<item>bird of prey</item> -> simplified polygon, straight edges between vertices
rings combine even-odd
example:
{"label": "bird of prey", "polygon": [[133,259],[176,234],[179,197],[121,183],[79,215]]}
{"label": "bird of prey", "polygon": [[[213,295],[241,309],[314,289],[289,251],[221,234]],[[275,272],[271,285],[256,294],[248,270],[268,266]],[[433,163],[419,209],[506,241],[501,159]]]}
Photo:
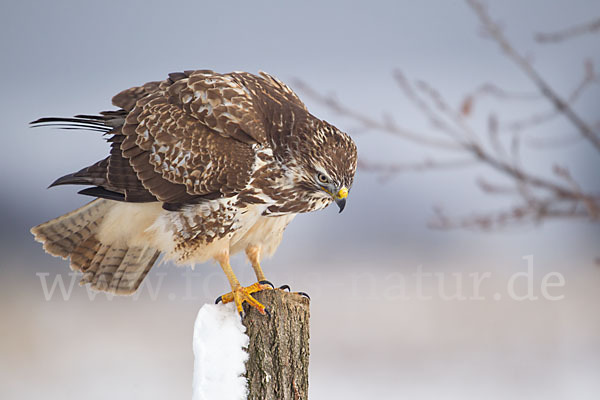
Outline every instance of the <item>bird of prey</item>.
{"label": "bird of prey", "polygon": [[[92,115],[80,115],[70,118],[42,118],[31,123],[36,126],[53,125],[69,129],[77,128],[98,131],[108,136],[110,155],[92,165],[58,179],[49,186],[72,184],[89,186],[78,193],[97,198],[85,206],[30,229],[36,238],[51,255],[70,259],[70,268],[83,273],[80,284],[90,284],[93,289],[128,295],[135,291],[160,255],[180,265],[192,265],[214,259],[220,264],[230,283],[231,292],[221,297],[224,302],[234,301],[240,313],[244,301],[264,313],[265,308],[250,294],[268,288],[260,263],[263,257],[272,255],[280,243],[284,229],[297,214],[322,209],[334,202],[343,210],[352,184],[357,162],[356,146],[350,137],[330,124],[313,116],[294,92],[279,79],[262,72],[258,75],[242,72],[220,74],[209,70],[197,70],[169,74],[167,80],[152,82],[125,90],[113,97],[112,102],[119,109]],[[247,287],[241,286],[229,263],[230,255],[244,250],[255,271],[257,283]]]}

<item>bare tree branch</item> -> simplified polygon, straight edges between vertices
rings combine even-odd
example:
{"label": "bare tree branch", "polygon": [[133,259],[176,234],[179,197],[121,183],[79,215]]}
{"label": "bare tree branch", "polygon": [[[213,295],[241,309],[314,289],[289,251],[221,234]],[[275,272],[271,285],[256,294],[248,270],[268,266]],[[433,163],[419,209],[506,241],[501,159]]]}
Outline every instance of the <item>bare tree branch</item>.
{"label": "bare tree branch", "polygon": [[[424,82],[420,82],[419,86],[426,92],[435,104],[437,111],[455,122],[461,130],[457,131],[442,121],[437,113],[429,107],[425,101],[420,98],[418,94],[412,91],[404,75],[396,70],[395,77],[401,83],[401,87],[408,96],[417,106],[423,110],[427,117],[457,140],[458,144],[466,151],[473,154],[477,159],[519,182],[554,192],[557,196],[582,200],[588,197],[582,193],[573,191],[559,184],[526,172],[522,169],[492,154],[481,145],[478,140],[474,140],[477,136],[461,118],[460,114],[453,112],[441,95]],[[512,146],[514,154],[518,149],[518,139],[515,135]],[[513,158],[518,158],[514,155]]]}
{"label": "bare tree branch", "polygon": [[579,36],[586,34],[593,33],[600,31],[600,18],[593,19],[593,21],[578,25],[573,26],[568,28],[561,31],[548,33],[537,33],[534,39],[540,43],[555,43],[574,38],[574,37]]}
{"label": "bare tree branch", "polygon": [[600,139],[588,125],[575,113],[567,102],[563,100],[539,74],[532,66],[530,62],[516,51],[504,36],[499,26],[490,17],[482,4],[476,0],[466,0],[467,4],[472,8],[481,21],[490,37],[497,43],[508,57],[515,62],[518,67],[528,76],[546,98],[575,125],[582,135],[586,138],[600,151]]}
{"label": "bare tree branch", "polygon": [[[586,140],[592,148],[600,152],[600,139],[593,130],[600,130],[600,120],[589,126],[570,107],[584,92],[599,81],[591,61],[584,62],[584,77],[565,100],[542,78],[527,59],[519,54],[503,34],[498,24],[493,22],[483,6],[478,0],[466,0],[481,21],[488,34],[503,50],[503,54],[511,60],[539,90],[538,94],[509,92],[491,83],[483,84],[465,96],[457,108],[452,106],[437,89],[423,80],[412,82],[399,70],[395,70],[393,76],[400,90],[433,128],[429,135],[418,134],[396,125],[392,117],[386,114],[379,120],[345,106],[332,97],[322,96],[302,82],[296,84],[308,96],[322,103],[331,110],[356,123],[364,130],[378,130],[415,143],[427,149],[451,151],[452,157],[444,161],[428,158],[416,163],[374,162],[360,158],[359,163],[360,168],[376,174],[382,179],[388,179],[397,174],[412,171],[446,170],[479,164],[486,165],[507,178],[509,184],[492,183],[482,178],[477,179],[476,183],[480,190],[489,195],[509,195],[517,199],[518,203],[504,210],[454,219],[445,215],[440,208],[435,208],[436,218],[430,226],[442,229],[458,228],[487,230],[527,223],[537,224],[545,220],[567,218],[588,220],[592,222],[600,222],[600,194],[583,188],[565,166],[554,166],[551,170],[555,177],[542,173],[534,173],[521,154],[521,142],[548,145],[577,139]],[[505,101],[550,101],[554,109],[546,113],[536,114],[507,123],[501,120],[497,111],[489,111],[487,117],[487,129],[475,128],[472,118],[476,101],[486,96]],[[577,133],[568,137],[552,138],[546,137],[541,141],[530,138],[525,131],[562,115],[577,129]],[[511,133],[509,138],[501,137],[500,132]]]}
{"label": "bare tree branch", "polygon": [[541,99],[541,95],[537,93],[517,92],[511,92],[494,84],[489,82],[481,85],[465,97],[465,101],[470,98],[473,101],[486,97],[492,97],[501,100],[507,100],[536,101]]}
{"label": "bare tree branch", "polygon": [[[572,176],[570,172],[567,168],[557,165],[553,166],[553,172],[558,176],[563,178],[571,187],[574,192],[582,193],[582,189]],[[596,219],[600,218],[600,205],[594,197],[586,196],[581,198],[587,208],[591,219]]]}
{"label": "bare tree branch", "polygon": [[368,130],[377,130],[403,138],[418,144],[444,149],[457,149],[456,145],[450,141],[436,139],[421,133],[416,133],[404,128],[401,128],[390,119],[383,121],[379,121],[372,118],[355,110],[350,109],[342,104],[332,96],[325,96],[321,95],[301,80],[294,80],[293,85],[318,102],[326,106],[331,110],[342,116],[351,118],[355,122],[359,123],[362,128]]}
{"label": "bare tree branch", "polygon": [[589,216],[586,211],[572,207],[557,208],[550,202],[541,202],[529,205],[527,204],[515,206],[506,210],[473,215],[460,219],[449,218],[440,207],[433,208],[435,216],[429,224],[431,228],[443,230],[458,229],[456,228],[488,231],[521,225],[539,224],[542,221],[553,219],[576,219],[587,220]]}
{"label": "bare tree branch", "polygon": [[[509,122],[502,124],[501,129],[515,133],[537,126],[550,121],[562,115],[561,110],[555,109],[543,113],[535,114],[526,118]],[[599,82],[599,77],[595,73],[593,64],[591,60],[587,60],[584,64],[584,77],[571,93],[566,101],[570,104],[573,104],[583,94],[585,90],[589,88],[594,84]]]}
{"label": "bare tree branch", "polygon": [[421,111],[427,118],[430,123],[435,129],[444,134],[451,137],[455,141],[459,147],[464,147],[465,143],[459,132],[458,132],[445,121],[429,105],[426,101],[419,96],[403,73],[398,69],[394,71],[394,77],[400,88],[408,99],[413,103],[415,107]]}
{"label": "bare tree branch", "polygon": [[421,162],[409,163],[386,163],[365,161],[361,159],[358,163],[358,167],[366,171],[376,173],[387,179],[400,173],[409,172],[420,172],[432,170],[447,170],[456,168],[460,168],[477,165],[477,161],[473,159],[448,160],[444,161],[430,159],[426,159]]}

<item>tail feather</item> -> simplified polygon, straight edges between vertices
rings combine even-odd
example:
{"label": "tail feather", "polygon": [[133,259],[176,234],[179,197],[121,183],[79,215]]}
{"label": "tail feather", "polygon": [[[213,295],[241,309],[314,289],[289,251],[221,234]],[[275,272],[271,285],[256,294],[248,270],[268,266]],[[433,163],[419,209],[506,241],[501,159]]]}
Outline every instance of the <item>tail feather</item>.
{"label": "tail feather", "polygon": [[105,291],[117,294],[130,294],[136,291],[145,277],[156,261],[160,254],[158,250],[149,246],[129,246],[122,242],[110,243],[103,243],[98,240],[98,233],[102,220],[106,214],[115,203],[105,199],[98,199],[72,212],[30,229],[37,241],[42,242],[46,252],[64,259],[70,257],[70,263],[71,269],[83,272],[80,285],[89,284],[95,290]]}
{"label": "tail feather", "polygon": [[[133,248],[129,248],[117,269],[113,275],[109,286],[110,290],[116,293],[125,293],[134,288],[133,290],[137,289],[149,271],[151,266],[154,264],[160,253],[154,249],[150,248],[142,248],[137,247]],[[139,268],[138,265],[147,265],[150,267],[144,268]]]}
{"label": "tail feather", "polygon": [[99,248],[85,269],[83,269],[84,273],[83,277],[81,278],[80,283],[82,285],[89,283],[93,283],[98,270],[104,259],[106,254],[110,247],[105,245],[100,244]]}
{"label": "tail feather", "polygon": [[90,237],[96,229],[103,217],[110,207],[110,203],[104,200],[99,199],[93,201],[82,207],[69,213],[32,228],[31,231],[37,241],[43,243],[44,250],[50,254],[65,259],[73,253],[78,245]]}
{"label": "tail feather", "polygon": [[70,255],[70,264],[72,269],[84,272],[88,269],[95,255],[100,248],[101,244],[96,238],[96,237],[92,235],[82,242],[75,249]]}
{"label": "tail feather", "polygon": [[91,287],[97,290],[109,291],[111,281],[127,252],[127,248],[121,248],[118,246],[109,246],[93,277],[92,276]]}

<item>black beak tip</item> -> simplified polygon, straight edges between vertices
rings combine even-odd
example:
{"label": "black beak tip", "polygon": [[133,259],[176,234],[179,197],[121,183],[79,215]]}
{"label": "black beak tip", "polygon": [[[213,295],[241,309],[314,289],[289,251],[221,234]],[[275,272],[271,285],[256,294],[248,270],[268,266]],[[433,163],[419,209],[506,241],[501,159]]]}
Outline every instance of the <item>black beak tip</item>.
{"label": "black beak tip", "polygon": [[339,213],[341,213],[344,209],[346,204],[346,200],[345,198],[343,199],[337,199],[336,202],[337,206],[338,204],[339,209]]}

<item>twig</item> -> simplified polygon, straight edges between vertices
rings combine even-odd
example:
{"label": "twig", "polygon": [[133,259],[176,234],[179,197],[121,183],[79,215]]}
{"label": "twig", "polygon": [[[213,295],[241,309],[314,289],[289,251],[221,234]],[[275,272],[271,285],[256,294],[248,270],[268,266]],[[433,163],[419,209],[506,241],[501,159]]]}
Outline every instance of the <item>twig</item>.
{"label": "twig", "polygon": [[600,30],[600,17],[590,22],[570,27],[561,31],[548,33],[538,33],[534,36],[536,41],[540,43],[555,43],[563,41],[578,36],[586,34],[594,33]]}
{"label": "twig", "polygon": [[400,127],[391,120],[387,120],[383,122],[379,121],[347,107],[331,96],[324,96],[318,93],[308,85],[300,80],[295,80],[293,84],[307,95],[320,103],[326,106],[331,110],[342,116],[350,118],[361,125],[364,129],[373,129],[401,137],[410,141],[423,145],[444,149],[457,149],[456,145],[450,141],[435,139],[421,133],[416,133],[404,128]]}
{"label": "twig", "polygon": [[[573,192],[569,188],[526,172],[522,169],[494,155],[488,151],[477,141],[473,140],[477,135],[461,120],[459,115],[453,112],[439,93],[423,82],[418,85],[433,101],[438,111],[454,121],[462,131],[462,135],[445,123],[439,122],[440,129],[445,129],[458,143],[463,149],[472,154],[482,162],[511,177],[520,184],[526,184],[553,192],[560,198],[571,198],[581,200],[587,199],[589,196],[579,192]],[[411,101],[421,108],[428,118],[435,121],[442,121],[438,116],[411,88],[406,79],[400,72],[396,71],[395,76],[400,83],[403,90]],[[511,148],[513,160],[518,159],[519,138],[514,134]]]}
{"label": "twig", "polygon": [[508,227],[513,227],[519,224],[526,225],[532,223],[538,223],[543,220],[552,219],[588,219],[589,215],[586,211],[572,207],[568,209],[552,208],[552,202],[539,202],[534,204],[527,204],[519,205],[503,211],[483,213],[459,219],[453,219],[448,217],[441,208],[434,208],[435,217],[430,221],[429,226],[434,229],[446,230],[460,228],[464,229],[489,230]]}
{"label": "twig", "polygon": [[554,106],[558,110],[564,114],[580,132],[586,138],[600,151],[600,138],[594,132],[572,109],[567,102],[563,100],[539,74],[525,58],[516,51],[504,36],[500,28],[491,18],[481,3],[476,0],[466,0],[467,4],[472,8],[481,21],[490,37],[497,43],[508,57],[515,62],[518,67],[529,77],[542,93]]}
{"label": "twig", "polygon": [[[571,186],[573,191],[580,193],[582,193],[582,189],[572,176],[570,172],[567,168],[557,165],[553,166],[553,172],[558,176],[562,178]],[[592,219],[596,219],[600,218],[600,204],[597,203],[593,197],[585,196],[582,200],[587,208],[588,212]]]}
{"label": "twig", "polygon": [[[591,61],[585,61],[583,78],[564,101],[539,74],[525,57],[520,55],[504,36],[499,25],[493,22],[482,4],[477,0],[466,0],[479,18],[490,37],[502,48],[504,55],[513,61],[537,87],[539,94],[508,92],[490,83],[481,86],[466,96],[458,108],[452,107],[442,94],[425,81],[410,82],[400,70],[394,71],[394,79],[405,96],[422,114],[431,125],[445,140],[414,133],[407,129],[397,127],[391,116],[385,114],[380,121],[343,105],[332,97],[321,96],[302,82],[297,84],[305,93],[346,118],[357,123],[365,130],[374,129],[392,134],[428,148],[451,150],[464,156],[445,161],[427,158],[420,162],[412,163],[377,162],[361,159],[359,163],[360,168],[378,174],[381,179],[388,179],[396,174],[408,171],[444,170],[481,163],[509,178],[511,186],[505,186],[478,179],[477,184],[483,192],[491,194],[506,194],[518,197],[519,204],[506,210],[467,217],[455,220],[449,218],[439,209],[435,210],[437,217],[434,227],[445,229],[457,227],[485,229],[525,222],[538,223],[546,219],[559,218],[585,218],[595,222],[600,220],[600,195],[580,186],[565,167],[554,167],[555,178],[533,173],[522,164],[521,143],[531,141],[529,137],[522,135],[522,131],[563,115],[576,127],[579,133],[573,137],[589,141],[593,148],[600,151],[600,139],[593,130],[600,130],[600,121],[588,126],[570,107],[598,78]],[[473,122],[469,118],[473,113],[475,102],[484,95],[504,100],[532,101],[549,100],[554,109],[546,113],[535,114],[529,118],[502,124],[496,111],[490,112],[487,119],[487,138],[472,127]],[[511,134],[510,140],[501,140],[500,134],[504,130]]]}
{"label": "twig", "polygon": [[436,113],[415,91],[403,73],[398,69],[396,69],[393,75],[398,85],[405,95],[414,105],[417,108],[426,116],[433,127],[439,131],[451,137],[457,143],[456,145],[460,147],[464,147],[464,141],[460,134],[445,121],[439,117]]}
{"label": "twig", "polygon": [[[501,129],[513,132],[518,132],[547,122],[561,115],[561,110],[556,109],[542,113],[535,114],[526,118],[527,119],[517,120],[502,124]],[[593,84],[598,82],[598,77],[595,73],[593,64],[591,60],[587,60],[584,64],[584,77],[571,93],[566,101],[570,104],[574,104],[587,88],[589,88]]]}
{"label": "twig", "polygon": [[366,161],[361,159],[357,164],[360,169],[379,174],[385,180],[399,173],[410,172],[421,172],[433,170],[447,170],[466,167],[476,165],[477,161],[473,159],[468,159],[450,160],[442,161],[438,160],[426,159],[421,162],[409,163],[385,163]]}

